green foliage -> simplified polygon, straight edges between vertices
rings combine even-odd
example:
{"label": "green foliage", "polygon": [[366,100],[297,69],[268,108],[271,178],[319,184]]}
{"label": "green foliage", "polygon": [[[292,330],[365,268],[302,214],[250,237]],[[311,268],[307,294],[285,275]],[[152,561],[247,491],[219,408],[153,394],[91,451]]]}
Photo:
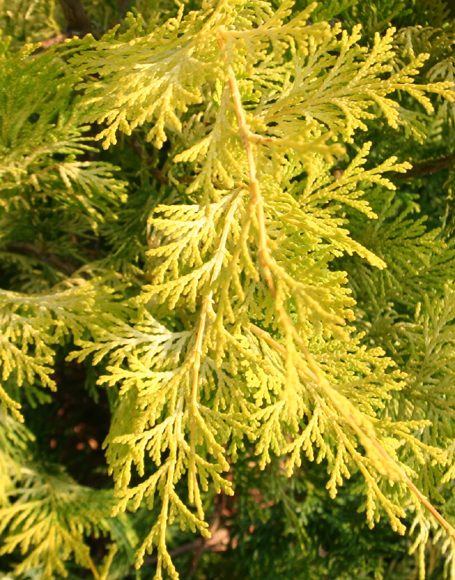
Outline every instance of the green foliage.
{"label": "green foliage", "polygon": [[104,492],[93,492],[69,481],[47,475],[43,478],[32,472],[26,475],[23,487],[16,488],[13,504],[0,510],[2,519],[1,530],[8,533],[2,550],[3,554],[12,552],[17,548],[26,556],[16,568],[16,574],[43,567],[42,573],[43,577],[66,576],[65,561],[72,558],[80,565],[95,571],[88,547],[84,542],[83,535],[96,535],[101,531],[108,532],[106,516],[110,511],[111,497]]}
{"label": "green foliage", "polygon": [[[455,252],[450,213],[453,194],[450,141],[454,128],[453,25],[442,2],[433,10],[402,0],[313,4],[288,0],[208,0],[201,2],[138,2],[123,21],[124,3],[88,1],[79,6],[95,34],[63,40],[65,9],[39,2],[15,13],[0,2],[0,21],[6,22],[0,57],[0,242],[2,286],[0,293],[0,533],[4,565],[15,573],[53,579],[86,567],[95,578],[127,577],[134,548],[136,567],[159,578],[180,576],[171,546],[194,532],[209,540],[219,515],[215,495],[240,506],[241,517],[224,523],[232,539],[227,555],[252,564],[231,564],[232,573],[245,577],[338,577],[404,577],[414,565],[406,552],[417,555],[418,575],[443,574],[455,579],[455,541],[453,499],[455,414],[453,381],[455,377]],[[107,466],[98,469],[113,480],[113,491],[76,482],[73,463],[57,467],[32,416],[76,387],[87,390],[111,413],[104,444]],[[200,577],[222,576],[223,558],[214,556],[201,564]],[[71,361],[86,376],[62,378]],[[391,558],[394,532],[405,536]],[[267,534],[271,528],[277,536],[268,553]],[[351,533],[354,540],[337,543],[336,536]],[[104,404],[97,396],[97,384],[108,395]],[[24,44],[40,37],[46,44]]]}

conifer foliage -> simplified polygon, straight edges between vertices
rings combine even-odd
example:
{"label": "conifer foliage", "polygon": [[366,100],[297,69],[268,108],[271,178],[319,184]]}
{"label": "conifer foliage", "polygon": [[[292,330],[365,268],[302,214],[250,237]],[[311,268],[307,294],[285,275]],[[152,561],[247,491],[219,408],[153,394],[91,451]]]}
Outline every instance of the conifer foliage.
{"label": "conifer foliage", "polygon": [[[231,560],[230,577],[349,578],[356,574],[406,578],[415,555],[418,574],[455,576],[455,518],[453,491],[455,472],[455,248],[453,144],[455,140],[454,21],[444,3],[387,0],[308,3],[304,0],[224,0],[141,2],[76,2],[70,19],[67,3],[0,1],[0,272],[0,569],[17,577],[56,578],[88,571],[95,578],[129,578],[134,566],[147,577],[172,578],[189,575],[177,547],[195,535],[206,552],[220,516],[229,539],[226,554],[201,559],[201,577],[224,577],[221,563]],[[66,393],[110,412],[104,440],[105,459],[80,476],[74,454],[53,454],[39,413],[58,414]],[[327,534],[329,528],[362,540],[340,552]],[[272,534],[290,538],[276,553],[271,563],[266,556]],[[313,526],[321,514],[333,513],[326,531]],[[397,544],[396,534],[403,537],[396,555],[380,548]],[[247,569],[238,561],[260,550]],[[232,506],[229,518],[219,510],[220,500]],[[64,429],[53,444],[66,448]],[[247,519],[252,538],[246,538],[241,528]],[[199,555],[189,565],[196,575]],[[253,511],[263,501],[262,515]]]}

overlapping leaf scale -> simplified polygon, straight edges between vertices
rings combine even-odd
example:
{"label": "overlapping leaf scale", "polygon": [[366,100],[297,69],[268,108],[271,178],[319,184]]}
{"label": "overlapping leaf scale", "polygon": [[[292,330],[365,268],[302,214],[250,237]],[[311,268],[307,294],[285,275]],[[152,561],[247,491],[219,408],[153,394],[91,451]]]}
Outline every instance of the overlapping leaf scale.
{"label": "overlapping leaf scale", "polygon": [[452,242],[446,239],[443,232],[439,228],[429,229],[426,225],[426,216],[416,219],[411,218],[419,209],[410,201],[405,201],[395,196],[393,192],[385,193],[374,189],[368,196],[379,217],[366,228],[364,222],[351,218],[351,229],[360,242],[369,248],[388,265],[383,271],[372,271],[365,265],[356,261],[357,273],[352,282],[358,300],[364,300],[366,296],[371,298],[370,305],[383,309],[387,303],[402,303],[404,296],[411,297],[414,304],[421,299],[422,294],[441,287],[455,275],[453,260],[455,253]]}
{"label": "overlapping leaf scale", "polygon": [[283,140],[288,147],[298,147],[299,141],[306,145],[320,135],[323,126],[328,133],[327,137],[334,137],[350,143],[355,132],[367,129],[367,122],[382,113],[392,127],[397,128],[401,122],[398,104],[390,95],[399,90],[406,91],[421,103],[428,113],[432,111],[432,105],[426,93],[436,92],[453,101],[450,82],[422,85],[413,84],[412,80],[425,61],[427,55],[421,54],[397,71],[393,71],[392,62],[395,56],[393,43],[394,29],[390,29],[382,36],[376,34],[374,45],[371,50],[360,45],[361,34],[359,27],[354,27],[351,35],[336,24],[330,32],[330,40],[321,36],[309,44],[308,52],[300,51],[294,57],[293,70],[282,76],[280,90],[262,94],[259,105],[254,111],[252,126],[261,130],[261,134],[270,138],[263,141],[264,146],[273,146]]}
{"label": "overlapping leaf scale", "polygon": [[[72,63],[86,73],[96,72],[98,80],[81,85],[85,90],[91,111],[91,119],[100,122],[106,122],[108,126],[99,133],[98,137],[106,148],[117,142],[116,132],[121,131],[129,135],[135,128],[147,123],[152,123],[146,138],[160,148],[167,139],[166,130],[180,132],[182,128],[180,116],[188,111],[191,106],[202,103],[204,99],[205,85],[213,75],[213,68],[216,64],[210,40],[214,40],[210,30],[216,17],[208,11],[197,20],[194,12],[182,21],[182,14],[150,33],[132,40],[112,42],[111,35],[96,44],[96,52],[88,43],[86,52],[73,58]],[[128,85],[128,91],[123,90]]]}
{"label": "overlapping leaf scale", "polygon": [[[111,359],[104,382],[120,384],[120,396],[108,442],[108,455],[120,496],[119,511],[144,502],[158,511],[157,520],[139,552],[139,562],[152,547],[158,546],[158,578],[164,566],[172,577],[177,575],[164,541],[168,524],[177,519],[181,526],[207,533],[200,493],[208,485],[230,492],[230,485],[220,475],[229,468],[226,447],[240,445],[245,432],[254,438],[262,467],[275,455],[289,454],[289,470],[300,463],[302,451],[311,459],[326,460],[330,475],[328,486],[332,496],[354,469],[362,475],[366,494],[364,507],[370,526],[385,512],[395,530],[403,532],[404,505],[423,499],[409,477],[414,477],[413,465],[400,462],[404,440],[418,460],[440,461],[436,453],[413,436],[422,423],[378,422],[393,391],[403,380],[380,350],[357,344],[343,351],[345,337],[335,331],[351,320],[353,302],[346,285],[346,274],[331,267],[334,257],[355,253],[381,269],[385,263],[350,235],[345,207],[372,218],[375,214],[363,197],[362,178],[382,190],[393,186],[379,174],[388,170],[403,171],[407,167],[392,158],[373,170],[365,170],[366,145],[337,181],[329,177],[331,159],[341,151],[330,140],[352,141],[355,134],[381,113],[394,129],[403,123],[393,92],[406,91],[430,113],[433,109],[427,91],[453,99],[449,83],[421,85],[412,84],[426,57],[421,55],[394,72],[393,30],[376,36],[371,50],[361,44],[359,27],[343,33],[339,25],[308,25],[309,11],[293,21],[290,1],[274,12],[269,2],[237,1],[205,6],[198,23],[194,13],[134,42],[99,43],[100,53],[89,56],[90,66],[102,76],[84,85],[93,107],[93,118],[109,125],[102,134],[106,145],[115,142],[117,129],[129,134],[136,126],[151,123],[148,137],[160,148],[172,132],[171,148],[175,161],[187,164],[193,181],[188,192],[195,204],[159,207],[150,218],[148,281],[135,302],[174,322],[182,340],[169,337],[169,331],[152,324],[152,340],[131,344],[137,330],[124,332],[125,346],[100,337],[99,349]],[[302,156],[307,188],[300,192],[281,179],[296,152]],[[134,90],[127,94],[118,81],[121,75]],[[324,331],[338,344],[332,349],[324,343]],[[240,426],[246,416],[254,428],[252,432]],[[163,347],[173,364],[163,368]],[[235,405],[228,400],[230,389],[239,396]],[[308,252],[297,256],[303,240]]]}
{"label": "overlapping leaf scale", "polygon": [[[144,541],[138,557],[142,559],[147,550],[158,544],[163,558],[168,559],[161,540],[168,526],[176,519],[181,527],[206,533],[201,495],[208,487],[231,494],[231,484],[221,476],[229,467],[224,446],[229,443],[239,446],[247,429],[244,412],[250,403],[243,381],[234,373],[243,367],[233,349],[221,368],[213,364],[211,353],[214,349],[215,334],[209,332],[204,342],[202,362],[195,379],[197,326],[190,330],[170,331],[144,310],[135,326],[121,325],[107,331],[100,330],[94,341],[80,341],[81,350],[76,353],[79,360],[93,354],[96,363],[107,357],[106,374],[100,378],[100,383],[120,386],[119,399],[115,409],[110,433],[106,441],[108,461],[113,472],[119,499],[116,509],[120,512],[128,507],[136,509],[144,502],[152,510],[158,493],[162,498],[156,523]],[[236,403],[227,404],[226,387],[237,389],[239,397]],[[192,391],[196,379],[201,388],[197,406],[193,406]],[[186,487],[187,499],[182,499],[182,493]],[[196,509],[194,514],[188,506],[194,504]]]}
{"label": "overlapping leaf scale", "polygon": [[[422,439],[430,444],[437,445],[443,449],[449,449],[455,435],[455,402],[452,392],[452,388],[455,378],[455,305],[453,283],[445,286],[442,294],[435,292],[424,295],[424,300],[418,304],[413,320],[405,321],[398,324],[398,335],[402,345],[402,349],[408,353],[407,359],[402,361],[408,377],[402,395],[403,399],[394,411],[401,410],[411,418],[428,420],[429,424]],[[402,409],[405,400],[406,408]]]}
{"label": "overlapping leaf scale", "polygon": [[[0,290],[0,355],[3,386],[0,387],[0,402],[14,412],[17,418],[20,418],[20,400],[34,391],[35,386],[45,387],[55,391],[56,385],[53,377],[56,346],[71,336],[76,339],[116,316],[121,315],[122,307],[116,305],[112,297],[112,289],[100,282],[88,282],[82,278],[75,277],[63,283],[52,292],[31,295],[4,290]],[[20,395],[20,388],[26,386],[26,391]],[[87,316],[89,311],[93,311],[93,317]],[[102,302],[106,306],[101,309]],[[40,396],[37,391],[34,396]]]}
{"label": "overlapping leaf scale", "polygon": [[[149,245],[153,246],[148,251],[151,284],[144,286],[139,301],[165,304],[170,309],[184,304],[191,312],[195,310],[202,297],[212,289],[215,282],[218,286],[227,272],[226,268],[235,253],[235,248],[240,239],[242,231],[241,222],[245,213],[245,206],[242,201],[243,191],[238,190],[224,196],[219,202],[205,205],[181,206],[159,206],[150,218]],[[222,233],[223,223],[229,228],[225,239]]]}
{"label": "overlapping leaf scale", "polygon": [[1,555],[10,554],[18,548],[24,556],[15,568],[15,574],[39,573],[42,578],[50,579],[56,576],[68,577],[67,562],[73,559],[76,563],[89,569],[95,577],[99,576],[91,555],[87,538],[94,535],[115,535],[115,529],[109,521],[113,500],[112,493],[108,491],[95,491],[77,484],[67,476],[46,474],[32,466],[27,468],[23,467],[19,479],[20,485],[10,492],[13,501],[8,505],[0,507],[1,522],[0,533],[8,532],[0,551]]}

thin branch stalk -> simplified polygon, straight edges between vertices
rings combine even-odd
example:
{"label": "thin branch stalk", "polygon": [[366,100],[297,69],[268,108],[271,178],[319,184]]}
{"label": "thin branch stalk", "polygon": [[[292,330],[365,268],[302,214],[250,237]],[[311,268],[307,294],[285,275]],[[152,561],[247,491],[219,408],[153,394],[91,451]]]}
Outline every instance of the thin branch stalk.
{"label": "thin branch stalk", "polygon": [[[370,433],[366,433],[364,428],[360,425],[353,415],[340,405],[338,400],[341,396],[345,401],[347,408],[353,405],[344,396],[337,392],[335,397],[335,390],[321,374],[317,366],[309,369],[313,372],[313,379],[328,397],[337,410],[345,417],[351,427],[361,439],[366,439],[393,470],[395,473],[408,488],[412,494],[431,514],[452,539],[455,540],[455,530],[451,525],[415,485],[410,479],[399,464],[390,456],[376,437]],[[267,332],[251,323],[250,327],[251,331],[266,342],[284,358],[287,356],[286,349],[283,345],[278,342]]]}

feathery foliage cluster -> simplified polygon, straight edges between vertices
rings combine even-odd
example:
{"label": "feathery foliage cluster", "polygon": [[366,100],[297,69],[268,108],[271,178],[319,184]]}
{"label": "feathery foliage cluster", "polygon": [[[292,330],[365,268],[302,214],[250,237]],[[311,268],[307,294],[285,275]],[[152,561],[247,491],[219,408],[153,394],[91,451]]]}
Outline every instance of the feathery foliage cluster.
{"label": "feathery foliage cluster", "polygon": [[[261,0],[28,2],[0,0],[0,362],[0,568],[16,577],[53,578],[79,574],[84,567],[95,578],[129,578],[134,566],[158,578],[178,578],[187,537],[202,536],[186,575],[200,573],[200,577],[299,578],[404,577],[417,567],[419,576],[455,578],[455,418],[454,71],[455,19],[442,1],[387,0],[310,3],[305,0]],[[85,402],[101,417],[96,436],[74,445],[66,427],[54,432],[46,422],[84,412]],[[227,538],[223,555],[209,549],[220,530]],[[105,455],[90,459],[103,438]],[[88,414],[73,432],[90,428]]]}

